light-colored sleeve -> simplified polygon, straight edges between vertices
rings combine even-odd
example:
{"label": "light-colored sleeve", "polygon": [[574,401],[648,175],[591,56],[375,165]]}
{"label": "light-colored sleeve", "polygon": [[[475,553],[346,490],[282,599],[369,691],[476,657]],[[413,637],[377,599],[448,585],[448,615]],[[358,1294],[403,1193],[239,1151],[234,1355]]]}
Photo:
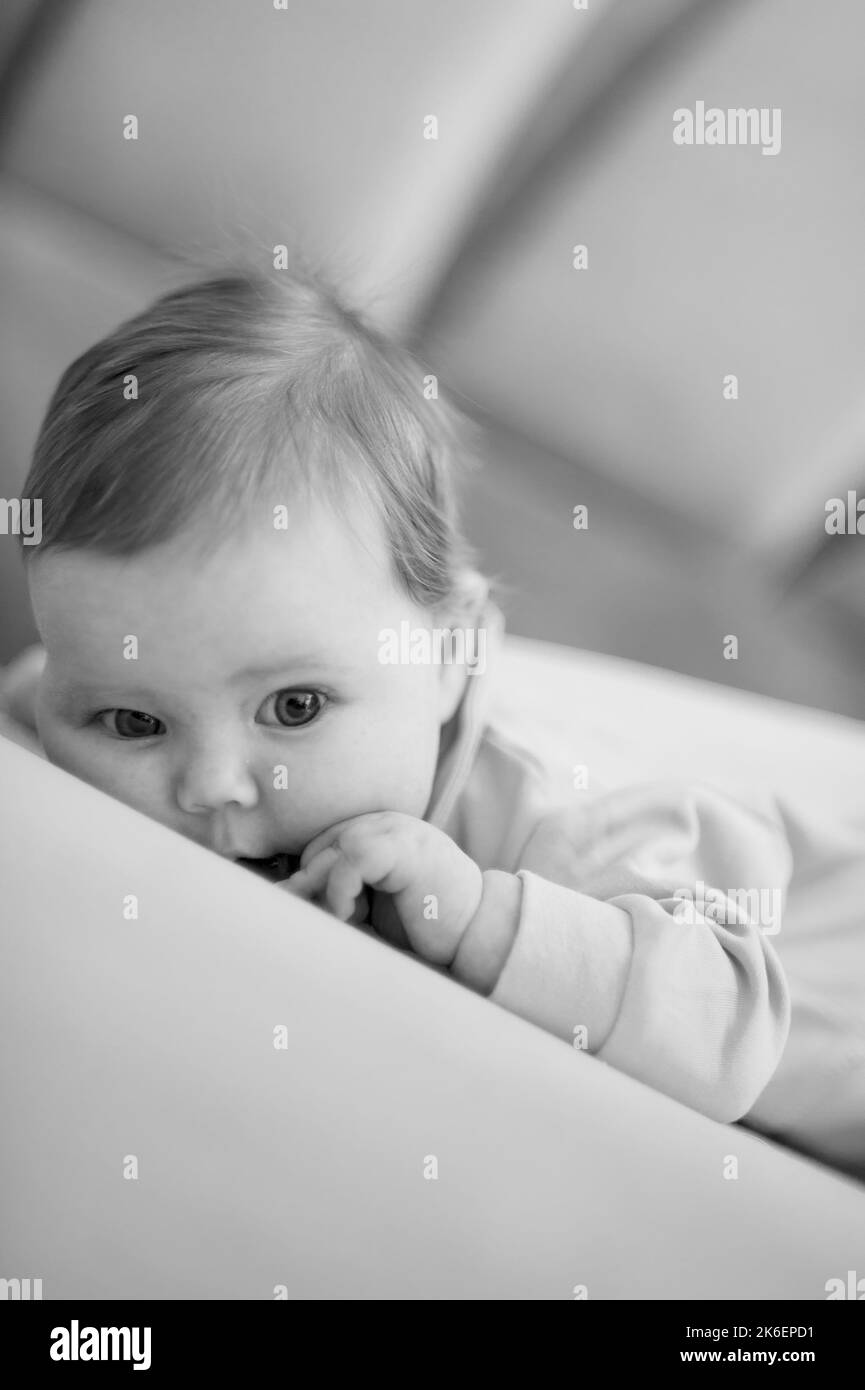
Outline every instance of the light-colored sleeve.
{"label": "light-colored sleeve", "polygon": [[[757,810],[709,788],[668,785],[626,789],[544,818],[525,847],[515,874],[521,883],[514,941],[490,998],[603,1060],[713,1118],[730,1123],[747,1113],[776,1070],[789,1032],[790,1002],[783,971],[772,941],[778,933],[793,860],[781,820],[770,804]],[[494,912],[498,880],[488,874],[482,913]]]}

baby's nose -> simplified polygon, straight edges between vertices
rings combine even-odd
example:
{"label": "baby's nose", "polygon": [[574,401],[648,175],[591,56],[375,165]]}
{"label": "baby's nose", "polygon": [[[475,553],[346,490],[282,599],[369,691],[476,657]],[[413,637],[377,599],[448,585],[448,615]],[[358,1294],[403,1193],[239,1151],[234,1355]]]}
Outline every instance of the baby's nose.
{"label": "baby's nose", "polygon": [[249,767],[249,761],[240,749],[233,750],[225,745],[214,744],[198,750],[188,759],[178,778],[176,795],[179,808],[190,814],[214,811],[231,804],[246,808],[253,808],[258,803],[258,787]]}

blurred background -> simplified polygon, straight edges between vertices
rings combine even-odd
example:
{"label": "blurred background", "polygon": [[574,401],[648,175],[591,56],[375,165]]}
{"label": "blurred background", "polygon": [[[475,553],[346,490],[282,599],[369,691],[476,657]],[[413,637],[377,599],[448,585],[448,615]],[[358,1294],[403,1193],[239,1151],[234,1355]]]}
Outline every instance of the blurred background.
{"label": "blurred background", "polygon": [[[189,272],[189,258],[256,249],[267,266],[278,242],[322,259],[382,325],[402,337],[483,428],[483,466],[471,475],[465,525],[486,567],[503,581],[509,629],[865,718],[865,537],[826,535],[826,501],[865,488],[865,143],[865,94],[861,79],[865,6],[850,0],[589,0],[585,10],[566,0],[285,0],[58,0],[3,0],[0,24],[0,496],[20,496],[41,417],[61,370],[86,346]],[[753,147],[676,147],[672,139],[674,109],[706,106],[782,108],[783,148],[774,158]],[[35,639],[16,539],[0,535],[0,663]],[[123,118],[138,117],[139,139],[123,139]],[[738,376],[739,400],[724,399],[723,380]],[[588,268],[573,269],[576,244],[587,246]],[[573,529],[577,505],[588,507],[588,529]],[[723,658],[727,636],[738,637],[738,660]],[[437,139],[423,138],[428,116],[437,118]]]}

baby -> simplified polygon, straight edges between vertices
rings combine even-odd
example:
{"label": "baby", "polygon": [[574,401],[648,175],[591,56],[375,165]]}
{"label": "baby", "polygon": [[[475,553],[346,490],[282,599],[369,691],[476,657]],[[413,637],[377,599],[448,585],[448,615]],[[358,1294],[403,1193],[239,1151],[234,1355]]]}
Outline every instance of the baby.
{"label": "baby", "polygon": [[[790,1032],[791,994],[774,942],[793,861],[783,818],[772,804],[754,810],[703,787],[641,787],[555,805],[536,759],[499,735],[485,716],[482,668],[448,658],[447,644],[494,657],[502,619],[458,532],[454,477],[465,448],[460,416],[440,399],[426,399],[422,369],[314,277],[231,272],[168,294],[80,357],[65,372],[50,404],[23,493],[42,500],[42,544],[23,548],[43,652],[7,681],[7,706],[32,721],[48,759],[213,851],[261,871],[346,921],[375,932],[541,1027],[718,1120],[740,1119],[842,1160],[865,1151],[862,1126],[835,1119],[836,1153],[824,1119],[801,1118],[802,1041],[786,1074],[780,1066]],[[859,1105],[863,1056],[845,1072],[842,1113]],[[393,633],[427,637],[394,659]],[[730,885],[760,885],[756,899],[729,892]]]}

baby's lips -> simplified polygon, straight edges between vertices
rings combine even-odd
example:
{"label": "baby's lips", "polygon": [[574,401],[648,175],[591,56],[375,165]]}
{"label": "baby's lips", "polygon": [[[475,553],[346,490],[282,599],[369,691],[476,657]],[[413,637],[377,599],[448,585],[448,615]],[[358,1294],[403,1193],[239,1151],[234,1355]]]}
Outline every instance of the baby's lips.
{"label": "baby's lips", "polygon": [[237,858],[236,862],[242,866],[257,873],[275,883],[280,883],[292,876],[299,866],[299,860],[298,856],[280,853],[264,859]]}
{"label": "baby's lips", "polygon": [[300,867],[299,856],[283,853],[273,857],[272,862],[273,872],[280,882],[291,877]]}

